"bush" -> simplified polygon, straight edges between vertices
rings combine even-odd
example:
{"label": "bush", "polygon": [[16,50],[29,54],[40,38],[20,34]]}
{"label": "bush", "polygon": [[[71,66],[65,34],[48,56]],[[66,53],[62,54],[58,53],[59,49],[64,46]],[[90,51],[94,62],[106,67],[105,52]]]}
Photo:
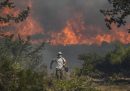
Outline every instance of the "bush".
{"label": "bush", "polygon": [[130,71],[129,73],[130,65],[130,47],[124,47],[123,45],[119,44],[117,45],[116,45],[115,49],[112,51],[108,53],[105,56],[101,57],[97,55],[99,54],[88,54],[80,55],[79,59],[82,60],[83,60],[83,64],[80,72],[82,75],[85,75],[93,77],[105,77],[103,78],[110,76],[110,77],[116,74],[119,75],[117,74],[122,74],[122,76],[126,77],[130,77]]}

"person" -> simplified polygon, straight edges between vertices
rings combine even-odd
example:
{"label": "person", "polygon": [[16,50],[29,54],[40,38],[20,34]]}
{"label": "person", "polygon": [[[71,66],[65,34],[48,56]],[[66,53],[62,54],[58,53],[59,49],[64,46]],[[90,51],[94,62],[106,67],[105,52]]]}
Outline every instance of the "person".
{"label": "person", "polygon": [[65,68],[66,70],[66,63],[67,63],[64,57],[62,56],[62,52],[58,52],[57,58],[52,60],[50,64],[50,69],[52,69],[52,64],[55,62],[57,64],[56,69],[56,75],[57,79],[63,79],[63,72]]}

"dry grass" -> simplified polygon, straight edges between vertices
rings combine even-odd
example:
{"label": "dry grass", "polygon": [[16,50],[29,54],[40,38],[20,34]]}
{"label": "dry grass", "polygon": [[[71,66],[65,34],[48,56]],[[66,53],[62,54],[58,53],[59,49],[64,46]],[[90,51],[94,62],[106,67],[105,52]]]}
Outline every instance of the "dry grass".
{"label": "dry grass", "polygon": [[97,90],[98,89],[102,91],[130,91],[130,84],[128,85],[103,85],[97,86]]}

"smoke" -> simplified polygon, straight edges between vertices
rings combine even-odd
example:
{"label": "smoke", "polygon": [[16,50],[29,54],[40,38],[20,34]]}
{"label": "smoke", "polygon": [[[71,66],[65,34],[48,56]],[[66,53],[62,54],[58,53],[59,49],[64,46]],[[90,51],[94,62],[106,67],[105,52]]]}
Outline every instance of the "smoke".
{"label": "smoke", "polygon": [[[29,6],[31,7],[31,11],[30,15],[27,20],[19,24],[13,24],[13,31],[9,31],[12,32],[16,32],[14,33],[19,34],[24,38],[28,37],[26,36],[31,36],[32,41],[31,42],[33,43],[48,42],[53,45],[83,45],[81,44],[90,45],[95,44],[100,45],[104,42],[110,43],[114,41],[118,41],[124,44],[128,44],[130,41],[130,37],[126,30],[130,27],[128,25],[124,27],[118,28],[113,23],[112,27],[112,30],[107,31],[103,19],[99,11],[100,9],[108,6],[107,0],[97,0],[99,1],[91,0],[63,0],[65,1],[57,0],[52,0],[54,1],[46,0],[24,0],[20,1],[15,1],[16,5],[17,5],[18,9],[14,9],[12,10],[6,7],[3,11],[4,14],[13,13],[14,16],[17,16],[21,9],[26,8],[24,7]],[[7,26],[10,24],[4,24],[3,25]]]}
{"label": "smoke", "polygon": [[34,4],[35,2],[34,6],[35,16],[40,18],[39,19],[39,20],[43,26],[44,26],[45,30],[50,31],[57,31],[62,30],[64,26],[65,26],[67,21],[75,16],[76,13],[80,13],[84,14],[85,18],[85,20],[84,21],[91,24],[98,25],[99,25],[99,24],[101,20],[103,25],[103,20],[101,19],[102,17],[99,11],[99,9],[104,7],[107,2],[106,0],[97,0],[99,1],[93,0],[61,0],[63,1],[59,0],[33,0]]}
{"label": "smoke", "polygon": [[[32,40],[32,43],[48,42],[53,45],[83,45],[81,44],[90,45],[95,44],[100,45],[104,42],[110,43],[114,41],[118,41],[124,44],[128,44],[130,39],[130,37],[126,30],[128,26],[123,27],[121,28],[117,28],[116,25],[112,24],[112,30],[106,31],[107,30],[104,25],[103,16],[102,17],[99,11],[100,9],[106,7],[108,3],[106,1],[108,0],[101,0],[97,1],[93,0],[66,0],[63,1],[59,0],[50,1],[50,0],[24,0],[22,1],[16,1],[16,6],[17,4],[20,9],[27,7],[25,6],[30,6],[31,8],[31,13],[27,20],[19,24],[14,24],[15,30],[10,32],[16,32],[14,33],[19,34],[24,38],[28,37],[26,36],[31,36]],[[6,7],[3,11],[7,14],[8,13],[13,12],[14,16],[18,14],[20,10],[19,9],[15,10],[11,10],[7,8]]]}
{"label": "smoke", "polygon": [[37,17],[38,20],[42,26],[43,28],[44,26],[45,33],[38,41],[38,42],[41,41],[42,42],[43,40],[49,42],[53,45],[80,45],[84,44],[89,45],[95,44],[100,45],[104,42],[110,43],[114,41],[118,41],[124,44],[128,44],[130,41],[129,42],[130,37],[126,30],[127,30],[128,26],[120,28],[117,28],[116,25],[113,24],[112,26],[112,30],[107,31],[105,24],[104,20],[103,22],[103,17],[99,11],[101,9],[109,6],[107,0],[97,0],[99,1],[91,0],[52,0],[54,1],[48,0],[39,0],[35,1],[33,0],[33,3],[35,3],[33,9],[35,11],[34,16]]}

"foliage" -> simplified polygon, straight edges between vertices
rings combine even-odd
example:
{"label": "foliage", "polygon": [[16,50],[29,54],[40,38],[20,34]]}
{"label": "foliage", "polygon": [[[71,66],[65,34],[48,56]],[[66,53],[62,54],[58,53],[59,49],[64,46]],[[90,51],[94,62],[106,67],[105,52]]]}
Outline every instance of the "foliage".
{"label": "foliage", "polygon": [[[37,91],[43,91],[43,78],[46,74],[45,72],[41,73],[39,73],[35,72],[32,68],[35,68],[36,64],[33,63],[40,61],[39,58],[41,54],[40,50],[45,46],[43,44],[38,47],[35,49],[29,42],[29,40],[25,41],[24,41],[20,38],[17,40],[13,41],[12,38],[8,37],[6,37],[0,40],[1,45],[0,46],[0,90],[3,91]],[[34,50],[35,52],[35,53],[33,52]]]}
{"label": "foliage", "polygon": [[[18,34],[16,35],[18,35],[17,39],[14,40],[14,34],[9,35],[1,34],[0,35],[0,91],[97,91],[92,87],[91,82],[88,82],[88,79],[75,77],[69,80],[58,80],[52,77],[49,78],[47,75],[47,70],[45,67],[43,72],[37,72],[34,70],[36,65],[41,61],[42,51],[44,47],[45,43],[43,43],[40,45],[31,45],[30,42],[30,37],[27,37],[26,40],[22,39],[20,35]],[[20,12],[17,16],[13,16],[11,13],[3,16],[0,16],[0,23],[10,23],[14,22],[17,23],[21,22],[27,18],[28,17],[30,8],[28,6],[27,9],[24,10]],[[13,9],[16,8],[16,7],[12,1],[10,0],[2,0],[4,1],[0,1],[0,10],[1,10],[5,8]]]}
{"label": "foliage", "polygon": [[126,54],[126,50],[124,46],[120,44],[117,44],[115,50],[107,54],[106,57],[107,60],[111,60],[109,61],[113,64],[118,64],[122,63],[123,59]]}
{"label": "foliage", "polygon": [[105,77],[112,76],[116,74],[116,75],[120,74],[120,76],[125,77],[130,77],[130,71],[129,73],[130,65],[130,47],[124,47],[124,46],[119,44],[119,45],[116,46],[114,50],[108,53],[104,56],[99,58],[98,57],[94,57],[94,55],[98,55],[96,54],[92,55],[92,54],[83,55],[78,59],[83,60],[83,65],[81,69],[80,74],[85,75],[87,75],[93,77],[102,77],[100,78]]}
{"label": "foliage", "polygon": [[[44,43],[39,46],[38,45],[36,46],[30,44],[30,39],[28,36],[26,40],[23,40],[19,34],[17,34],[18,36],[18,38],[14,40],[14,34],[9,35],[1,34],[0,37],[0,91],[44,91],[43,82],[43,78],[46,74],[46,72],[40,73],[35,72],[33,69],[39,62],[42,54],[40,50],[44,47]],[[27,18],[28,17],[30,8],[28,6],[27,9],[24,10],[20,12],[17,16],[13,16],[11,13],[3,16],[0,16],[0,23],[10,23],[14,22],[17,23],[21,22]],[[4,8],[6,8],[12,9],[17,8],[11,0],[2,0],[4,1],[0,1],[0,11],[1,13]]]}
{"label": "foliage", "polygon": [[97,90],[96,89],[93,85],[90,79],[89,79],[85,77],[72,76],[74,77],[70,77],[72,78],[68,80],[58,80],[54,78],[50,77],[51,78],[46,77],[48,78],[45,78],[44,82],[44,86],[45,86],[47,91],[99,91]]}
{"label": "foliage", "polygon": [[[29,5],[25,10],[21,11],[18,15],[17,13],[17,16],[14,16],[14,15],[10,13],[11,14],[5,14],[7,15],[0,16],[0,23],[9,23],[14,21],[16,23],[22,22],[22,21],[26,20],[27,16],[28,17],[30,9]],[[9,8],[10,10],[15,8],[17,7],[13,4],[15,3],[10,0],[2,0],[4,1],[0,1],[0,8],[1,12],[0,10],[1,13],[4,8]]]}
{"label": "foliage", "polygon": [[85,54],[79,55],[79,59],[82,60],[83,60],[83,65],[81,66],[83,66],[80,71],[80,74],[89,75],[95,74],[97,71],[95,68],[96,64],[101,60],[101,56],[100,56],[95,53],[91,54],[93,53],[88,54],[86,55],[87,54],[83,55]]}
{"label": "foliage", "polygon": [[117,27],[121,27],[121,26],[126,24],[126,16],[127,18],[130,14],[130,1],[128,0],[108,0],[110,4],[112,7],[113,8],[103,9],[99,11],[106,17],[105,19],[106,25],[110,30],[111,28],[111,24],[113,23],[117,25]]}
{"label": "foliage", "polygon": [[56,91],[96,91],[94,87],[92,87],[91,82],[88,82],[88,79],[82,78],[77,77],[76,79],[76,77],[70,80],[62,81],[63,80],[59,81],[53,82],[56,83],[55,85],[56,89],[55,87]]}
{"label": "foliage", "polygon": [[2,67],[2,70],[0,78],[1,79],[0,86],[0,90],[3,91],[19,91],[17,90],[22,91],[43,91],[43,88],[44,90],[42,83],[43,85],[43,80],[42,80],[44,75],[40,75],[39,73],[36,73],[31,70],[19,70],[18,72],[16,71],[15,70],[13,67],[8,67],[7,63],[6,62],[3,66],[7,67],[7,68]]}

